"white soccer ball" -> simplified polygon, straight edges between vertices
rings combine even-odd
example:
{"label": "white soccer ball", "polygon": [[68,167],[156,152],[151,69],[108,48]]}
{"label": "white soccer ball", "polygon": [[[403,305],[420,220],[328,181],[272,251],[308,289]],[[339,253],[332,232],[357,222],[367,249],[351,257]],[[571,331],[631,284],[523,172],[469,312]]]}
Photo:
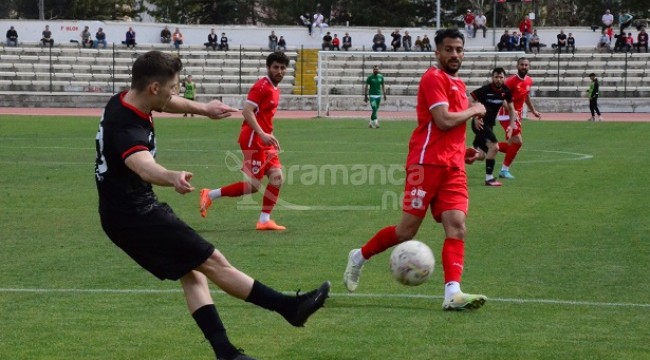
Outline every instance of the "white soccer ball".
{"label": "white soccer ball", "polygon": [[408,286],[417,286],[429,279],[433,272],[435,261],[432,251],[427,245],[417,240],[409,240],[397,245],[392,252],[390,258],[390,269],[393,276],[398,282]]}

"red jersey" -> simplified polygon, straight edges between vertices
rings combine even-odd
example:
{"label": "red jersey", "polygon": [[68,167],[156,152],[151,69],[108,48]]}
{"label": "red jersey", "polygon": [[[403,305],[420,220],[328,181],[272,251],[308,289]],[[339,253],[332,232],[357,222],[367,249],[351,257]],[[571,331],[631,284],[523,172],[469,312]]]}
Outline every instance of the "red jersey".
{"label": "red jersey", "polygon": [[517,75],[512,75],[505,80],[505,85],[511,90],[512,94],[513,103],[514,107],[517,112],[522,112],[525,101],[529,94],[533,84],[532,78],[527,75],[522,79]]}
{"label": "red jersey", "polygon": [[451,76],[438,68],[432,67],[422,77],[418,88],[416,109],[418,124],[411,137],[409,144],[409,151],[406,164],[407,168],[415,164],[425,164],[464,168],[464,161],[466,130],[466,123],[444,131],[438,128],[435,124],[430,110],[438,106],[447,105],[450,112],[458,112],[466,110],[469,105],[464,82],[459,78]]}
{"label": "red jersey", "polygon": [[[273,118],[277,110],[280,96],[280,91],[278,87],[275,87],[269,77],[267,76],[261,78],[253,85],[248,94],[246,102],[256,106],[256,110],[255,115],[258,123],[263,131],[270,134],[273,134]],[[248,147],[265,148],[271,148],[271,145],[264,145],[249,125],[244,121],[240,132],[239,143]]]}

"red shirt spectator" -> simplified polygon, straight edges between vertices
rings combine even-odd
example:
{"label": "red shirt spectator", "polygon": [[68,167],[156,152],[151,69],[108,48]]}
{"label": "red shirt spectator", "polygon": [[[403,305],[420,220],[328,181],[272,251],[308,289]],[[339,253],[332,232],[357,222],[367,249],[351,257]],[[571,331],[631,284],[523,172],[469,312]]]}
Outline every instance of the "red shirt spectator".
{"label": "red shirt spectator", "polygon": [[523,34],[532,34],[533,30],[533,26],[532,21],[527,14],[524,19],[520,22],[519,27],[520,32]]}
{"label": "red shirt spectator", "polygon": [[471,10],[467,10],[467,12],[464,16],[464,21],[467,27],[468,26],[472,26],[474,22],[475,17]]}

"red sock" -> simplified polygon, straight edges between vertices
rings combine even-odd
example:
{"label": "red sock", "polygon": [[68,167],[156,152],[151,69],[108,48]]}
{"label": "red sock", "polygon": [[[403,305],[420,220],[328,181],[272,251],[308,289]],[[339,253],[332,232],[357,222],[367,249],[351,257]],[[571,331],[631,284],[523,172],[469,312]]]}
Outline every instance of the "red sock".
{"label": "red sock", "polygon": [[396,233],[396,226],[390,226],[382,229],[377,232],[361,249],[361,254],[366,260],[377,254],[382,252],[391,247],[399,243]]}
{"label": "red sock", "polygon": [[226,197],[236,197],[251,193],[251,185],[247,182],[238,182],[226,186],[221,188],[221,196]]}
{"label": "red sock", "polygon": [[263,199],[262,212],[268,213],[270,214],[276,204],[280,190],[280,188],[269,184],[266,188]]}
{"label": "red sock", "polygon": [[509,145],[508,142],[499,142],[498,144],[498,148],[499,152],[506,153],[508,152]]}
{"label": "red sock", "polygon": [[447,283],[451,281],[460,282],[463,270],[464,258],[464,241],[459,239],[450,238],[446,238],[443,245],[442,254],[442,262],[444,274],[444,282]]}
{"label": "red sock", "polygon": [[514,160],[518,152],[522,145],[523,144],[516,143],[512,143],[509,147],[503,162],[503,166],[504,165],[509,167]]}

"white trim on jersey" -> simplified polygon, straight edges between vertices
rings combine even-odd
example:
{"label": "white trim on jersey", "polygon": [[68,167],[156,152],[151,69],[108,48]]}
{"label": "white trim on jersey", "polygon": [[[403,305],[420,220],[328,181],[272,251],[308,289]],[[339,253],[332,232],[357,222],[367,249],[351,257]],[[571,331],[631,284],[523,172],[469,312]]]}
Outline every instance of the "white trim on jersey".
{"label": "white trim on jersey", "polygon": [[424,159],[426,152],[427,147],[429,143],[430,137],[432,131],[433,121],[428,122],[427,131],[427,135],[423,146],[420,155],[418,164],[419,163],[420,164],[424,163]]}

